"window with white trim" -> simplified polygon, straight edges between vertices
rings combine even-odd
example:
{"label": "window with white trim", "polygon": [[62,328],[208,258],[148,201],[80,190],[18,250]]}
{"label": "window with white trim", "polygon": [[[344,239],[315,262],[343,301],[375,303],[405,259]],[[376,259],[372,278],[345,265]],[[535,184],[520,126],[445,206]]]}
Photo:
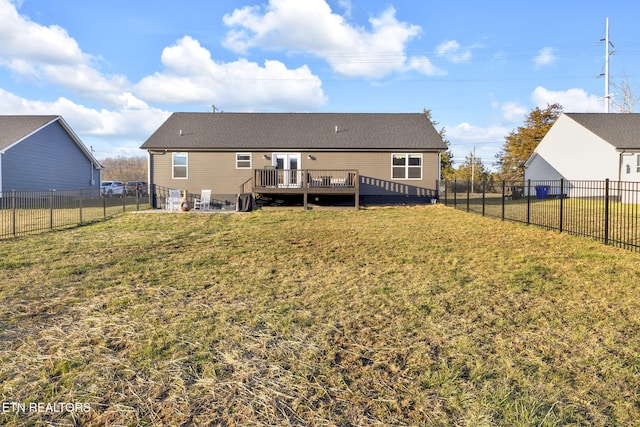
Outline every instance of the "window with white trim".
{"label": "window with white trim", "polygon": [[188,179],[188,153],[178,152],[172,153],[172,178],[177,179]]}
{"label": "window with white trim", "polygon": [[392,156],[392,179],[405,180],[417,180],[422,179],[422,172],[423,158],[422,154],[406,153],[394,153]]}
{"label": "window with white trim", "polygon": [[250,169],[252,166],[252,158],[251,153],[236,153],[236,169]]}
{"label": "window with white trim", "polygon": [[640,173],[640,154],[638,154],[637,157],[637,165],[636,172],[639,173]]}

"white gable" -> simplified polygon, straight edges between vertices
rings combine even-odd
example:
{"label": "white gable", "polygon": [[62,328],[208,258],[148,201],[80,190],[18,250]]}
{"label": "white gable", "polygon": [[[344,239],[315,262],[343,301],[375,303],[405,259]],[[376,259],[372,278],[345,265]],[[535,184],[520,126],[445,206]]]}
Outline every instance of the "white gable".
{"label": "white gable", "polygon": [[[626,172],[626,166],[620,161],[636,161],[635,156],[632,160],[627,156],[622,156],[615,147],[575,121],[567,115],[562,114],[536,148],[533,155],[525,162],[525,178],[533,180],[558,179],[562,178],[570,180],[630,180],[631,177],[621,176],[621,167]],[[638,180],[639,174],[632,180]]]}

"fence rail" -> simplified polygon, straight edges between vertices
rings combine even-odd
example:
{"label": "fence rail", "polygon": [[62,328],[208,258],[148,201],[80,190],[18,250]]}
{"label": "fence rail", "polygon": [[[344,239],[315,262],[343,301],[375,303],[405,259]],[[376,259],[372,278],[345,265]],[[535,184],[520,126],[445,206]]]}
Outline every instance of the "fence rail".
{"label": "fence rail", "polygon": [[582,181],[564,180],[479,182],[475,183],[465,180],[443,181],[442,200],[446,205],[469,212],[542,227],[567,233],[596,239],[606,244],[640,252],[640,182],[609,181]]}
{"label": "fence rail", "polygon": [[336,190],[345,189],[352,190],[357,188],[358,180],[358,172],[355,170],[323,170],[301,169],[278,169],[271,168],[267,169],[254,169],[254,174],[253,185],[256,190],[297,188],[316,189],[332,189]]}
{"label": "fence rail", "polygon": [[0,193],[0,239],[14,237],[51,230],[70,227],[98,220],[104,220],[118,213],[130,210],[137,210],[148,208],[149,199],[138,194],[122,197],[108,197],[101,195],[99,189],[84,190],[10,191]]}
{"label": "fence rail", "polygon": [[[150,184],[149,201],[150,206],[155,209],[167,209],[167,204],[170,197],[170,192],[172,188],[166,187],[154,184]],[[235,210],[235,205],[226,200],[220,200],[215,198],[211,198],[210,203],[210,207],[215,210],[223,210],[227,211],[231,210]],[[185,189],[173,188],[175,190],[179,190],[182,199],[185,192],[187,193],[187,202],[190,207],[194,207],[194,202],[201,197],[201,193],[192,193]]]}

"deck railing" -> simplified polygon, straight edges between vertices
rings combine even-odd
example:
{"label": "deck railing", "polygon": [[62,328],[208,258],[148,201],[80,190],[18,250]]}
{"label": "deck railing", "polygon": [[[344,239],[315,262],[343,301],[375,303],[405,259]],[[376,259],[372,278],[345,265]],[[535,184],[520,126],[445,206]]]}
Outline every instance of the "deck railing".
{"label": "deck railing", "polygon": [[293,189],[297,188],[304,189],[332,189],[341,190],[356,189],[358,185],[358,170],[336,170],[314,169],[254,169],[254,189]]}

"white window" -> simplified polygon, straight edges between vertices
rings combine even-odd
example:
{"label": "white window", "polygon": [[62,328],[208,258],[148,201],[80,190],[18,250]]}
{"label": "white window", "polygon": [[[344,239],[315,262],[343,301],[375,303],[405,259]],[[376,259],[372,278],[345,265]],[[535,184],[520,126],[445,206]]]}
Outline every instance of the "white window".
{"label": "white window", "polygon": [[417,180],[422,179],[422,169],[423,159],[422,154],[402,153],[392,154],[392,179],[405,180]]}
{"label": "white window", "polygon": [[640,173],[640,154],[638,154],[637,157],[637,167],[636,172]]}
{"label": "white window", "polygon": [[172,160],[172,178],[177,179],[188,179],[188,153],[175,152],[177,153],[173,153]]}
{"label": "white window", "polygon": [[249,169],[253,166],[251,164],[252,162],[252,158],[251,153],[236,153],[236,169]]}

